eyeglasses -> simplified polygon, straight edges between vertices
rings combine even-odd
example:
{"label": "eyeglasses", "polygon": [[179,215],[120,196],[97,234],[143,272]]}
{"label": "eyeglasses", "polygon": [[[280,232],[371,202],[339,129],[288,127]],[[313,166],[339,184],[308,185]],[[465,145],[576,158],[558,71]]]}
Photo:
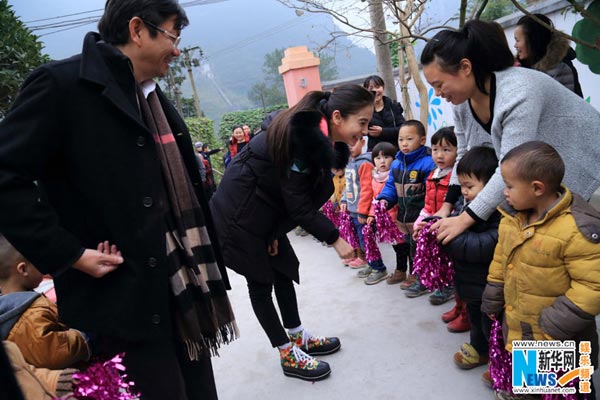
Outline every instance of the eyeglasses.
{"label": "eyeglasses", "polygon": [[168,31],[153,24],[144,20],[142,20],[145,24],[149,26],[166,35],[172,41],[175,48],[179,48],[178,47],[181,41],[181,36],[176,36]]}

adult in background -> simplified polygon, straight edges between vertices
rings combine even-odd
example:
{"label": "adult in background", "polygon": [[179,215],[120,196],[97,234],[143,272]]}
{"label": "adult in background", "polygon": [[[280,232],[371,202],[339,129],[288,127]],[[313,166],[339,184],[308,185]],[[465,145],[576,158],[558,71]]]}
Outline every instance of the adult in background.
{"label": "adult in background", "polygon": [[107,357],[124,351],[127,373],[144,399],[213,399],[217,397],[209,354],[234,337],[237,330],[226,292],[227,281],[208,205],[205,200],[188,128],[153,79],[165,76],[172,59],[179,56],[179,35],[189,21],[176,0],[108,0],[98,27],[100,33],[89,32],[85,37],[81,54],[42,66],[28,77],[10,111],[0,126],[0,232],[42,272],[51,274],[55,280],[60,317],[70,326],[92,336],[92,350]]}
{"label": "adult in background", "polygon": [[[516,56],[521,67],[531,68],[547,74],[581,97],[583,97],[577,71],[572,62],[576,57],[575,51],[571,48],[567,39],[556,32],[550,30],[535,20],[532,16],[526,15],[518,20],[514,33]],[[543,14],[532,14],[537,18],[554,29],[552,21]]]}
{"label": "adult in background", "polygon": [[[359,85],[344,85],[331,92],[310,91],[295,106],[276,115],[266,130],[258,134],[232,161],[211,201],[211,205],[227,266],[246,278],[252,307],[272,346],[279,349],[280,360],[284,375],[307,380],[318,380],[327,377],[331,371],[328,364],[313,357],[333,353],[341,347],[339,338],[314,336],[305,329],[300,320],[293,281],[299,282],[299,263],[286,234],[299,224],[320,241],[331,244],[341,258],[348,258],[354,249],[341,238],[337,229],[319,210],[333,192],[331,168],[336,157],[347,162],[349,153],[348,144],[353,145],[366,133],[373,110],[373,96]],[[273,287],[283,322],[283,326],[272,300]]]}
{"label": "adult in background", "polygon": [[367,151],[370,153],[376,144],[382,142],[387,142],[392,144],[398,151],[398,140],[399,130],[401,126],[405,121],[403,114],[403,109],[399,102],[397,102],[383,95],[385,85],[383,79],[375,74],[366,78],[363,83],[363,87],[370,91],[374,94],[374,110],[371,123],[369,126],[368,135]]}
{"label": "adult in background", "polygon": [[207,200],[209,201],[213,194],[216,190],[216,182],[214,177],[214,173],[211,161],[210,156],[222,150],[221,148],[210,150],[208,143],[196,142],[195,145],[196,150],[202,158],[203,163],[205,170],[205,174],[204,187]]}
{"label": "adult in background", "polygon": [[[600,157],[600,148],[597,143],[600,123],[600,113],[574,93],[545,74],[535,70],[511,66],[514,60],[502,28],[496,23],[473,20],[466,23],[460,31],[446,30],[439,32],[426,45],[421,56],[424,75],[437,94],[455,105],[454,110],[455,131],[458,143],[458,161],[467,150],[475,146],[484,145],[493,147],[499,160],[511,149],[525,142],[535,140],[544,141],[555,147],[565,161],[566,167],[565,184],[588,200],[600,184],[600,170],[596,165]],[[459,216],[441,219],[434,226],[438,230],[438,239],[446,244],[477,221],[487,220],[504,198],[503,194],[504,184],[498,167],[492,177],[479,194]],[[440,214],[447,216],[453,202],[458,198],[459,190],[450,190]],[[454,170],[450,184],[458,188]]]}

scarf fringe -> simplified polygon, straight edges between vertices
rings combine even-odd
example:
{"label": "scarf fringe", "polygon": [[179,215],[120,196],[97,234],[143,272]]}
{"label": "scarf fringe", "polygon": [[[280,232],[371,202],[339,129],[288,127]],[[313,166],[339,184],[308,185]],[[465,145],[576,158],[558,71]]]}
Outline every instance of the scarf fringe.
{"label": "scarf fringe", "polygon": [[235,320],[220,327],[214,338],[209,338],[202,336],[198,342],[190,339],[185,339],[184,343],[186,347],[188,359],[191,361],[198,361],[205,348],[210,351],[211,357],[220,356],[218,350],[221,345],[226,345],[236,339],[240,336],[238,327]]}

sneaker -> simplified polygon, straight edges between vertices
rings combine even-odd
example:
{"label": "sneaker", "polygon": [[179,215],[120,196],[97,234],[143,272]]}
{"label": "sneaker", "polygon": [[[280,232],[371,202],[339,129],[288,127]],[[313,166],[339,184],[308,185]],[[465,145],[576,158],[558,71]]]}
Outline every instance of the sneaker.
{"label": "sneaker", "polygon": [[423,285],[418,281],[415,281],[415,282],[412,286],[407,289],[405,293],[406,297],[411,298],[415,298],[427,293],[429,293],[429,290]]}
{"label": "sneaker", "polygon": [[385,269],[383,270],[372,270],[372,271],[367,277],[364,283],[367,285],[373,285],[378,283],[386,279],[388,275],[386,270]]}
{"label": "sneaker", "polygon": [[467,343],[463,343],[460,348],[459,352],[455,353],[453,358],[454,362],[459,368],[467,370],[475,368],[479,366],[487,364],[489,360],[487,355],[481,354],[471,345]]}
{"label": "sneaker", "polygon": [[491,388],[493,387],[493,381],[491,377],[489,369],[485,371],[484,370],[481,377],[485,385]]}
{"label": "sneaker", "polygon": [[368,264],[366,261],[359,257],[357,257],[350,264],[349,262],[349,267],[353,269],[357,269],[366,267]]}
{"label": "sneaker", "polygon": [[390,274],[386,280],[386,283],[390,285],[399,283],[404,281],[407,279],[407,275],[405,271],[401,271],[397,269],[396,269],[393,274]]}
{"label": "sneaker", "polygon": [[409,288],[414,284],[416,280],[416,276],[411,274],[409,274],[404,281],[400,283],[400,288],[403,290],[405,290]]}
{"label": "sneaker", "polygon": [[373,270],[370,266],[367,266],[367,267],[357,272],[356,276],[359,278],[366,278],[370,275]]}
{"label": "sneaker", "polygon": [[283,350],[280,349],[280,360],[284,375],[310,381],[317,381],[325,378],[330,375],[331,371],[329,364],[318,360],[304,352],[296,346],[293,345]]}
{"label": "sneaker", "polygon": [[435,290],[429,297],[429,302],[433,305],[439,305],[443,304],[453,298],[454,298],[454,289],[451,287],[447,287],[440,290]]}
{"label": "sneaker", "polygon": [[342,259],[342,264],[347,267],[348,266],[356,259],[353,257],[349,257],[351,258]]}
{"label": "sneaker", "polygon": [[341,347],[341,343],[338,337],[330,337],[314,336],[305,329],[294,334],[289,334],[290,340],[296,347],[310,355],[328,355],[337,352]]}

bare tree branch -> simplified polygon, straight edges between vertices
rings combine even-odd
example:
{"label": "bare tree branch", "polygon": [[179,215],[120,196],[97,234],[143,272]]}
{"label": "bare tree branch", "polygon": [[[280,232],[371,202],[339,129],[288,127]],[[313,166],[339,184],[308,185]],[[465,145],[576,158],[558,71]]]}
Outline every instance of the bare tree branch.
{"label": "bare tree branch", "polygon": [[483,0],[481,5],[478,9],[475,15],[475,19],[479,19],[484,11],[488,3],[488,0]]}

